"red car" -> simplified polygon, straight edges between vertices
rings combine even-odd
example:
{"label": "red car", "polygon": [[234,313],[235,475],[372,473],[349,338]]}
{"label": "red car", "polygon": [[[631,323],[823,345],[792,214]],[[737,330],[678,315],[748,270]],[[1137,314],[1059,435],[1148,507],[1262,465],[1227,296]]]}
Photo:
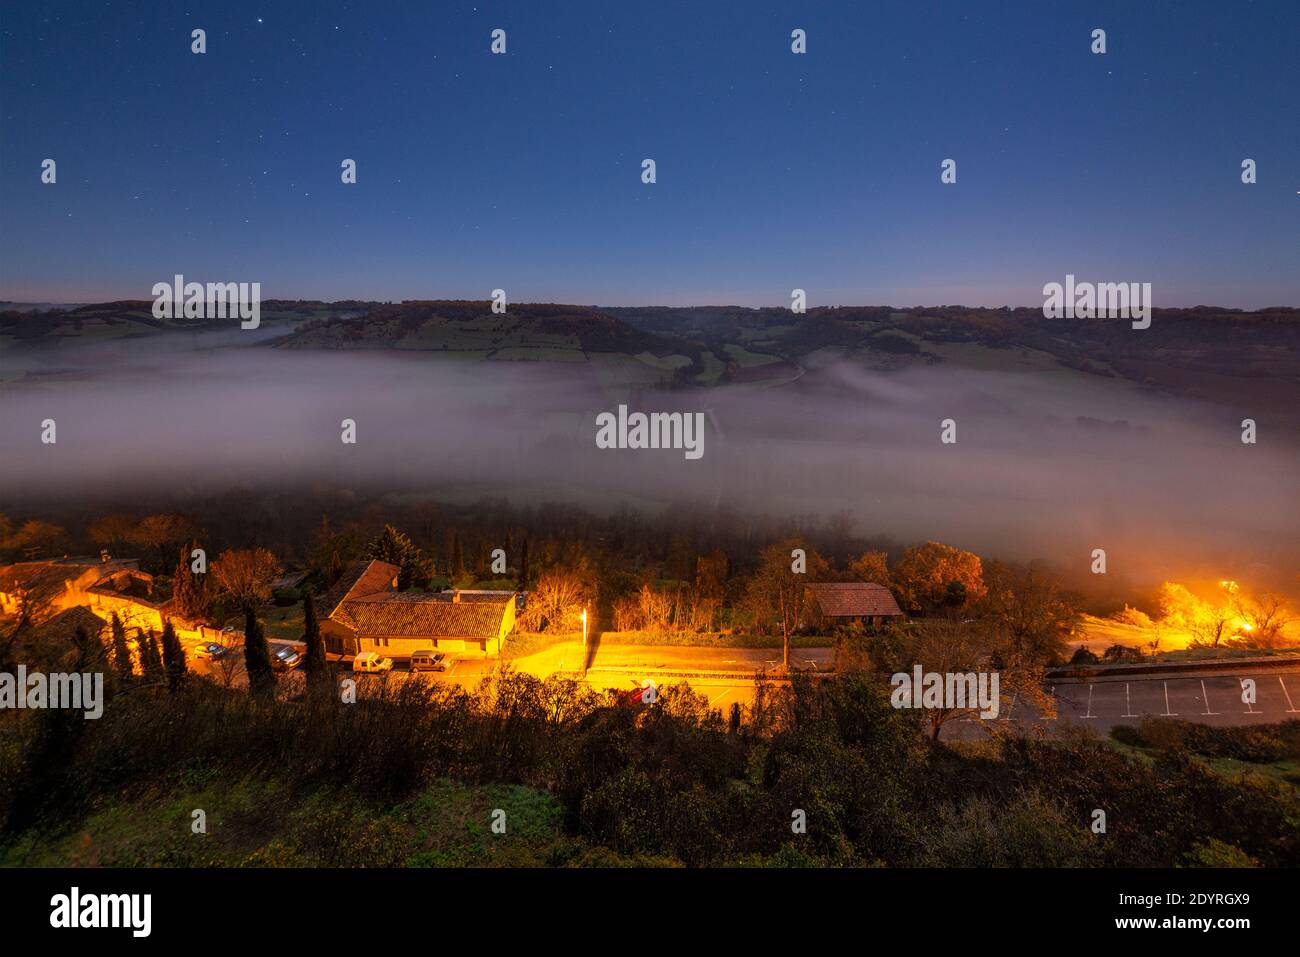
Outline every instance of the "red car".
{"label": "red car", "polygon": [[620,703],[626,705],[652,704],[657,698],[657,688],[653,680],[647,679],[641,685],[628,691],[620,692]]}

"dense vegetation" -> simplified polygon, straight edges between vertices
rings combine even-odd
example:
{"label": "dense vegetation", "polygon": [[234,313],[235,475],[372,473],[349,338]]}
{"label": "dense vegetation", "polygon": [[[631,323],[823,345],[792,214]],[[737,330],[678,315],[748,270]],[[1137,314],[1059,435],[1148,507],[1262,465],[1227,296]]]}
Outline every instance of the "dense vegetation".
{"label": "dense vegetation", "polygon": [[[765,864],[770,865],[1072,866],[1293,865],[1300,857],[1300,807],[1293,778],[1300,751],[1300,723],[1238,731],[1189,730],[1168,722],[1132,731],[1125,745],[1080,736],[1060,741],[1004,736],[983,744],[933,744],[909,712],[891,708],[883,682],[864,671],[829,680],[797,680],[790,689],[761,688],[754,707],[723,716],[683,686],[665,688],[654,704],[629,706],[571,680],[506,673],[472,693],[441,683],[369,684],[354,705],[298,695],[268,704],[194,680],[171,694],[161,687],[119,691],[99,721],[68,720],[57,712],[10,713],[0,748],[0,860],[7,864],[93,863],[107,865]],[[207,834],[191,829],[195,809],[205,812]],[[1097,808],[1106,811],[1106,833],[1091,830]],[[496,810],[504,811],[505,834],[490,829]]]}

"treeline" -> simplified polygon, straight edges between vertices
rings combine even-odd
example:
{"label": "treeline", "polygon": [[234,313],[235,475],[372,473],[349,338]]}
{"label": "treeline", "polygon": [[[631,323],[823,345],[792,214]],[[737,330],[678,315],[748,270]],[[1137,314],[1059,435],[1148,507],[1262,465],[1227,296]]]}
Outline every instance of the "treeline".
{"label": "treeline", "polygon": [[[1083,579],[1061,580],[1045,567],[1021,568],[938,543],[908,546],[884,537],[854,534],[847,514],[769,519],[722,510],[681,508],[657,515],[625,508],[600,516],[571,505],[514,506],[493,498],[462,506],[339,490],[281,493],[237,489],[189,503],[184,511],[142,513],[93,504],[64,504],[42,509],[39,516],[0,515],[0,562],[107,551],[141,559],[144,569],[166,580],[177,570],[179,556],[192,547],[203,547],[210,562],[227,552],[269,551],[276,569],[305,571],[308,586],[319,592],[330,586],[351,561],[380,557],[402,568],[402,588],[466,587],[487,581],[536,590],[551,571],[575,582],[579,599],[596,605],[603,627],[688,626],[701,631],[738,625],[725,610],[744,607],[750,580],[764,567],[790,566],[789,549],[802,546],[809,556],[808,573],[798,581],[872,581],[891,588],[905,611],[922,614],[960,613],[987,599],[986,569],[1024,580],[1017,589],[994,588],[993,597],[1012,593],[1045,608],[1061,602],[1090,611],[1117,611],[1133,596],[1116,594],[1078,598],[1079,585],[1098,586]],[[493,555],[503,550],[505,572]],[[786,543],[765,558],[763,550]]]}

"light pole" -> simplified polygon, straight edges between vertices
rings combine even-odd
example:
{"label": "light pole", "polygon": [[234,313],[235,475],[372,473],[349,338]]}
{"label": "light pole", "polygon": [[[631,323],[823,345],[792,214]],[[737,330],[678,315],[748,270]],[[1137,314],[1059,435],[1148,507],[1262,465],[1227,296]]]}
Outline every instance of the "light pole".
{"label": "light pole", "polygon": [[581,611],[581,616],[583,635],[582,656],[583,672],[586,673],[588,656],[587,651],[588,621],[588,614],[585,608]]}

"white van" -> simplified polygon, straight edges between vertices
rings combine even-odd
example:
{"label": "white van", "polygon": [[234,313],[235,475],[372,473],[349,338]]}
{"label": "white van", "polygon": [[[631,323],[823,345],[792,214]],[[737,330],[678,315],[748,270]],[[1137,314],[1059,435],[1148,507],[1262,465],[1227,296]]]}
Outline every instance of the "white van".
{"label": "white van", "polygon": [[392,658],[382,657],[376,652],[371,651],[355,656],[353,663],[353,672],[378,673],[392,670],[394,664]]}

